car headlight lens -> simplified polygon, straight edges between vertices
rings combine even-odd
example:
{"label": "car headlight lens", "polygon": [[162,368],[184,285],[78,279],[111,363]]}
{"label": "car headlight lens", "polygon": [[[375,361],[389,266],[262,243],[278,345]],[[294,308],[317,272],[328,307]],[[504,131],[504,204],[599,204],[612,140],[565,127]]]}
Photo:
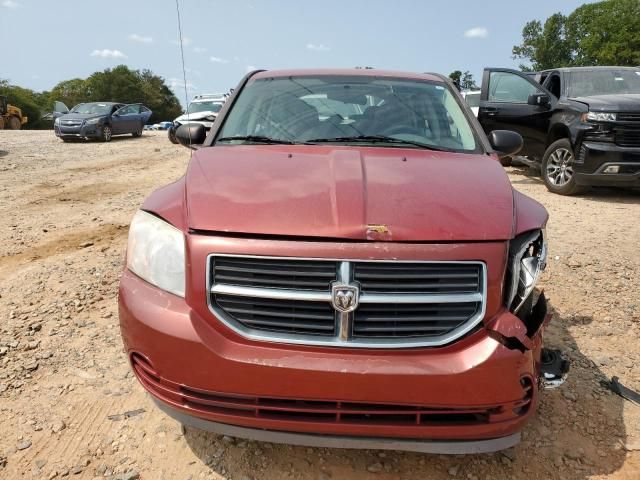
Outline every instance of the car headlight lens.
{"label": "car headlight lens", "polygon": [[60,119],[58,116],[56,119],[55,117],[54,123],[55,125],[59,125],[60,123]]}
{"label": "car headlight lens", "polygon": [[97,118],[92,118],[85,121],[85,124],[89,125],[93,125],[98,124],[101,120],[101,118],[99,117]]}
{"label": "car headlight lens", "polygon": [[184,236],[182,232],[168,223],[153,215],[143,211],[138,211],[135,215],[130,226],[127,253],[127,267],[134,273],[148,282],[162,289],[179,296],[184,297],[185,293],[185,255]]}
{"label": "car headlight lens", "polygon": [[507,269],[506,286],[506,303],[512,313],[517,313],[533,290],[541,273],[546,268],[547,252],[546,231],[542,229],[524,233],[511,241],[509,251],[509,259]]}
{"label": "car headlight lens", "polygon": [[591,111],[583,115],[583,120],[593,121],[608,122],[616,121],[617,116],[616,113],[610,112],[591,112]]}

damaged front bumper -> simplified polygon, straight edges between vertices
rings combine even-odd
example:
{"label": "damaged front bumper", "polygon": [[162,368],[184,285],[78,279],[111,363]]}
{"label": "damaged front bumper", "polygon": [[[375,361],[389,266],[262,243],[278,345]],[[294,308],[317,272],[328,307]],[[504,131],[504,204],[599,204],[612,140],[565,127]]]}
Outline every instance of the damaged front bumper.
{"label": "damaged front bumper", "polygon": [[504,317],[498,317],[486,327],[490,336],[507,348],[524,352],[528,350],[538,351],[539,355],[536,360],[538,367],[538,376],[540,385],[546,389],[557,388],[565,382],[570,366],[569,360],[565,359],[560,351],[542,348],[542,334],[552,317],[548,311],[546,298],[543,291],[526,319],[519,322],[510,321]]}

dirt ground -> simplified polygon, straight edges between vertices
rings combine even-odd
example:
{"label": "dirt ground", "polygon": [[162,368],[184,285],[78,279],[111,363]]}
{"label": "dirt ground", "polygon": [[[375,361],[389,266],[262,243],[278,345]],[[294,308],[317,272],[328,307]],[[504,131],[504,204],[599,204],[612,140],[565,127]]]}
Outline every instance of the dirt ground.
{"label": "dirt ground", "polygon": [[[523,168],[508,168],[514,187],[542,202],[549,209],[550,261],[541,283],[555,313],[546,343],[564,350],[572,361],[571,377],[561,389],[543,392],[538,416],[526,427],[521,445],[506,452],[487,455],[444,456],[391,452],[315,449],[242,441],[182,428],[156,409],[130,372],[120,339],[116,300],[129,220],[150,191],[182,175],[190,156],[186,149],[170,144],[163,132],[145,132],[142,138],[116,138],[110,143],[62,143],[50,132],[0,132],[0,478],[158,479],[313,480],[376,478],[381,480],[440,479],[640,479],[640,408],[602,388],[600,381],[615,375],[627,386],[640,391],[640,192],[599,190],[580,197],[568,198],[549,194],[539,179]],[[125,419],[122,413],[145,409]]]}

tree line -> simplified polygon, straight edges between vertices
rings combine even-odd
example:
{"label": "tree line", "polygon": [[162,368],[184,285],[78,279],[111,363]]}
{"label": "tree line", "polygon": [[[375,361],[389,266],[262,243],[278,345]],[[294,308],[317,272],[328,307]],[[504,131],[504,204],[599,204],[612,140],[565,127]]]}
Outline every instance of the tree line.
{"label": "tree line", "polygon": [[38,92],[10,84],[8,80],[0,80],[0,95],[7,95],[9,103],[22,109],[24,115],[29,116],[29,121],[23,128],[37,129],[51,128],[51,121],[43,120],[41,116],[52,111],[54,101],[62,101],[70,108],[80,103],[99,101],[110,101],[126,103],[143,103],[154,112],[149,122],[154,123],[164,120],[171,120],[182,113],[182,106],[163,78],[146,69],[142,70],[133,70],[124,65],[120,65],[114,68],[94,73],[85,79],[78,78],[62,81],[49,91]]}
{"label": "tree line", "polygon": [[567,16],[557,13],[547,18],[544,24],[538,20],[533,20],[525,24],[522,33],[522,43],[513,47],[513,58],[528,61],[519,66],[524,70],[541,70],[561,67],[606,65],[611,66],[640,66],[640,0],[607,0],[601,2],[584,4]]}

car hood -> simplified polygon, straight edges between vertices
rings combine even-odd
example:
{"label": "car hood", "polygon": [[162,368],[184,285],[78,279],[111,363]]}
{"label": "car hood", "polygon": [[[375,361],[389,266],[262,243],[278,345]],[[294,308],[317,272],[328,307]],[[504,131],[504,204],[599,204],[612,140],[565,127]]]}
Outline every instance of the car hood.
{"label": "car hood", "polygon": [[291,237],[314,237],[340,239],[398,241],[468,241],[503,240],[511,237],[513,226],[513,191],[504,169],[494,157],[478,154],[460,154],[411,149],[314,146],[254,146],[245,145],[202,148],[195,153],[186,174],[186,202],[188,226],[191,230]]}
{"label": "car hood", "polygon": [[581,97],[575,97],[574,100],[587,104],[591,111],[619,112],[632,111],[640,111],[640,94],[613,94],[611,95],[601,95]]}
{"label": "car hood", "polygon": [[101,118],[106,116],[108,115],[87,114],[71,113],[67,113],[58,117],[62,120],[87,120],[93,118]]}
{"label": "car hood", "polygon": [[189,120],[194,121],[199,121],[205,119],[205,117],[210,116],[210,115],[216,117],[217,113],[210,111],[203,111],[199,112],[190,114],[184,114],[176,118],[174,121],[180,122],[184,122]]}

